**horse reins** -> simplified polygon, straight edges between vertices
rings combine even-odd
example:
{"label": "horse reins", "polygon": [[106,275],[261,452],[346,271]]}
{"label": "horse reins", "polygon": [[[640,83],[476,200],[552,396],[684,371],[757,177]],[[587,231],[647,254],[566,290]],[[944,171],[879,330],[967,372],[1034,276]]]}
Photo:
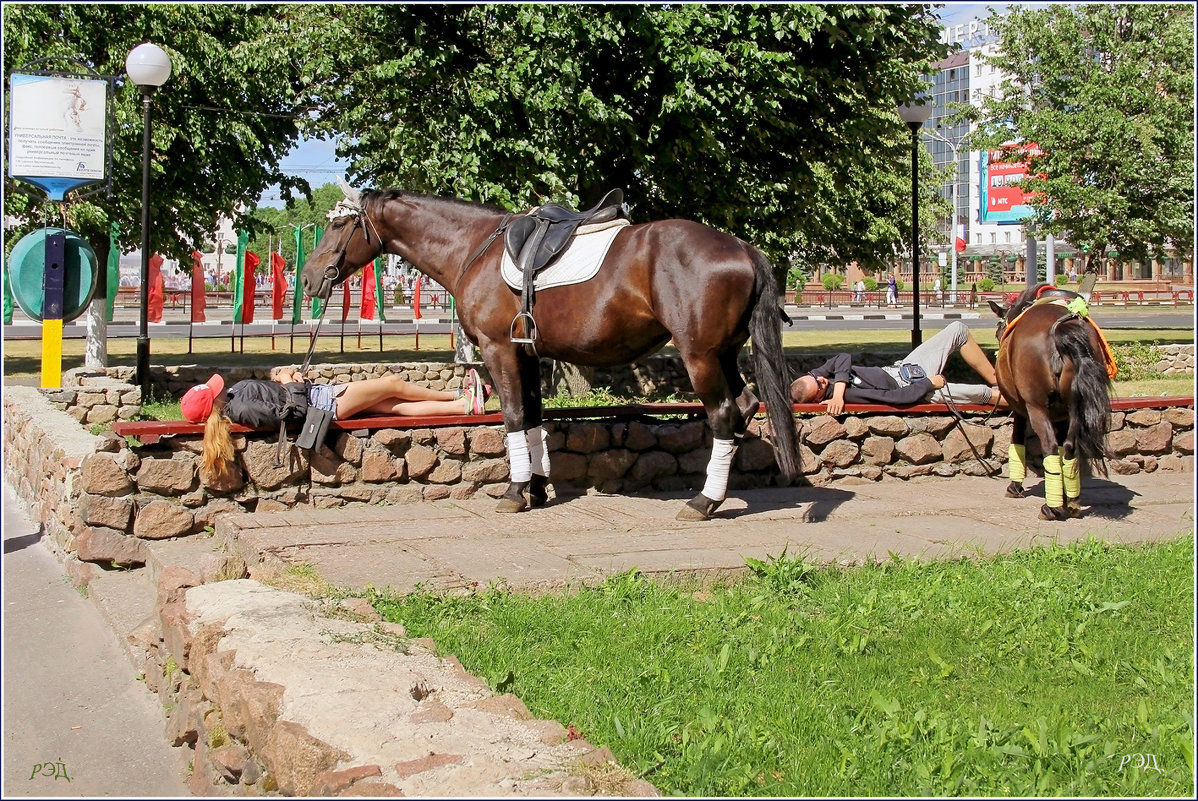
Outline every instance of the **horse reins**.
{"label": "horse reins", "polygon": [[[998,469],[991,468],[980,455],[964,428],[965,421],[953,398],[946,382],[943,395],[946,404],[954,418],[954,422],[958,427],[975,458],[983,468],[986,473],[987,477],[993,477],[999,473]],[[983,419],[978,425],[985,425],[998,407],[998,397],[1001,397],[1001,392],[996,397],[991,408]]]}

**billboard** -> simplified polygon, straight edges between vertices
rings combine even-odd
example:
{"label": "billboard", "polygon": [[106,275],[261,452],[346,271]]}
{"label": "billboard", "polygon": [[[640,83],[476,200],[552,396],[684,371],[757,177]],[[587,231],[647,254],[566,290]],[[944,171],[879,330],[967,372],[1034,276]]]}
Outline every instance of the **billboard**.
{"label": "billboard", "polygon": [[1026,145],[1008,144],[997,150],[981,151],[979,155],[979,196],[980,222],[984,224],[1019,224],[1032,215],[1033,210],[1028,201],[1029,195],[1023,191],[1021,183],[1027,174],[1028,166],[1027,160],[1008,162],[1001,161],[1015,149],[1029,158],[1043,154],[1037,144],[1031,143]]}
{"label": "billboard", "polygon": [[62,200],[64,192],[80,186],[106,180],[108,81],[50,75],[12,74],[10,81],[10,128],[8,176],[29,182],[46,190],[52,200]]}

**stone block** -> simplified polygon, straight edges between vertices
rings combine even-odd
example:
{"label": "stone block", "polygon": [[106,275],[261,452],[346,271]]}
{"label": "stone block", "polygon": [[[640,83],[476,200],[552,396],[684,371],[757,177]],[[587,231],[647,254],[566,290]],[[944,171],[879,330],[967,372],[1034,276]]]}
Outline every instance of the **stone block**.
{"label": "stone block", "polygon": [[155,540],[171,538],[191,533],[195,521],[193,513],[183,506],[164,500],[157,500],[148,503],[137,511],[133,526],[133,534],[139,538]]}

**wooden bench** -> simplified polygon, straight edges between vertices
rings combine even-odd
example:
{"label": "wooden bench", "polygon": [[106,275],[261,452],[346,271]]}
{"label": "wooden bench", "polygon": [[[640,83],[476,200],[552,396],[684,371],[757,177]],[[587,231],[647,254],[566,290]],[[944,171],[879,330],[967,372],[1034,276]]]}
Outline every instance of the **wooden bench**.
{"label": "wooden bench", "polygon": [[[697,402],[676,402],[672,403],[632,403],[616,406],[548,408],[542,412],[545,420],[594,420],[598,421],[639,420],[659,421],[668,417],[682,417],[696,419],[705,417],[703,405]],[[503,425],[502,412],[492,412],[480,415],[394,416],[372,416],[333,421],[329,429],[354,432],[384,429],[408,429],[456,426]],[[180,435],[202,436],[205,424],[182,421],[117,421],[112,424],[111,430],[119,436],[131,436],[148,445],[157,443],[162,437]],[[884,404],[846,404],[844,415],[867,414],[948,414],[952,412],[946,404],[922,403],[909,406],[897,407]],[[1112,409],[1116,411],[1194,405],[1194,397],[1139,397],[1112,399]],[[797,414],[819,414],[825,412],[823,404],[793,404],[793,412]],[[957,404],[958,411],[984,414],[991,411],[991,406],[982,404]],[[230,429],[236,433],[277,432],[277,428],[255,429],[233,424]]]}

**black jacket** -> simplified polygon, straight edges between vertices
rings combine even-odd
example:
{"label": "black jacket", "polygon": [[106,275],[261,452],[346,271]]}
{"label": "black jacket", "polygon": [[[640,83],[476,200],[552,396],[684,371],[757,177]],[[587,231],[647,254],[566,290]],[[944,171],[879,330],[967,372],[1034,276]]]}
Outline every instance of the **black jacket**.
{"label": "black jacket", "polygon": [[298,382],[283,384],[267,380],[245,379],[227,388],[228,401],[225,410],[226,416],[233,422],[252,428],[268,428],[278,426],[281,422],[302,421],[308,409],[307,384]]}
{"label": "black jacket", "polygon": [[881,367],[856,367],[852,365],[850,353],[840,353],[826,361],[822,366],[810,371],[810,375],[826,377],[829,381],[824,399],[831,398],[836,382],[847,383],[844,401],[851,403],[880,403],[897,406],[910,405],[921,402],[935,390],[930,378],[920,379],[903,387]]}

